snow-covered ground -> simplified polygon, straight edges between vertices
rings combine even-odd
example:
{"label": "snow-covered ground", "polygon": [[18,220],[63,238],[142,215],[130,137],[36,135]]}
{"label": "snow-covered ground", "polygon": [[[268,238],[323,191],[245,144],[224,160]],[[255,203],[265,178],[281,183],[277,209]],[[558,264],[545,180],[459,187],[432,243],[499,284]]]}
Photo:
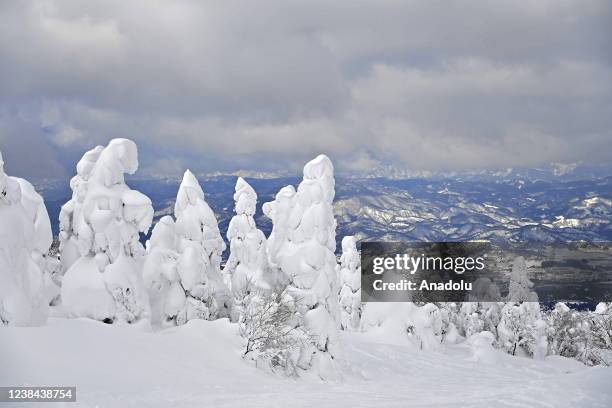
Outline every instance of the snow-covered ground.
{"label": "snow-covered ground", "polygon": [[[153,333],[147,325],[107,325],[93,320],[53,318],[43,327],[0,327],[0,385],[77,386],[77,403],[65,403],[72,407],[360,407],[612,407],[612,368],[584,366],[576,361],[559,357],[549,357],[542,361],[509,356],[500,351],[477,363],[466,344],[449,347],[442,352],[421,351],[397,341],[389,344],[382,335],[343,332],[341,339],[344,346],[345,374],[341,382],[324,382],[313,378],[289,379],[269,374],[247,363],[240,357],[241,339],[236,326],[225,319],[214,321],[193,320],[186,325]],[[43,407],[63,405],[42,403]]]}

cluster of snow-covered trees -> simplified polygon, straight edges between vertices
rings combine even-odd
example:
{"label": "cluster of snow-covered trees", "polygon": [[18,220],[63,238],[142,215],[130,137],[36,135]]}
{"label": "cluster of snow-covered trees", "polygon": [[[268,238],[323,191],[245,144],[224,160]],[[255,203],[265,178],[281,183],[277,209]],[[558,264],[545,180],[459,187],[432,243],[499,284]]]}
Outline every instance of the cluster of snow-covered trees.
{"label": "cluster of snow-covered trees", "polygon": [[[52,240],[49,218],[42,199],[26,181],[6,176],[0,165],[0,217],[3,227],[0,234],[0,317],[3,323],[19,325],[40,324],[45,321],[50,303],[61,293],[59,310],[67,316],[92,318],[109,323],[117,321],[132,322],[148,318],[156,326],[181,325],[192,319],[214,319],[228,317],[247,328],[260,318],[264,310],[273,311],[266,333],[285,332],[284,347],[279,347],[278,340],[254,341],[249,357],[255,359],[267,358],[275,367],[297,370],[313,370],[325,379],[336,376],[336,359],[339,352],[340,306],[337,298],[341,290],[335,254],[336,226],[333,214],[334,183],[333,164],[323,154],[304,166],[304,177],[297,190],[291,186],[282,189],[273,201],[264,205],[264,211],[273,220],[273,232],[268,240],[254,222],[257,194],[245,180],[238,178],[234,197],[236,214],[230,223],[227,234],[230,245],[229,259],[222,270],[222,253],[226,248],[215,217],[195,176],[187,169],[178,190],[173,217],[165,216],[157,222],[145,247],[141,241],[152,225],[154,213],[151,200],[125,183],[125,174],[133,174],[138,168],[137,146],[128,139],[114,139],[106,146],[98,146],[85,153],[76,166],[76,174],[71,181],[72,197],[62,208],[60,214],[59,259],[46,259]],[[346,267],[355,272],[355,261],[347,256]],[[359,309],[355,305],[354,317],[353,329],[357,327]],[[356,255],[353,241],[352,258]]]}
{"label": "cluster of snow-covered trees", "polygon": [[539,359],[549,355],[559,355],[576,359],[588,365],[605,364],[612,365],[612,304],[600,303],[594,312],[573,310],[564,303],[559,303],[550,311],[542,310],[536,293],[531,290],[533,284],[528,277],[526,263],[524,257],[517,257],[513,264],[508,294],[506,298],[488,302],[441,303],[437,305],[442,313],[442,332],[440,338],[442,342],[455,343],[461,339],[484,333],[489,333],[490,344],[513,355],[527,356]]}
{"label": "cluster of snow-covered trees", "polygon": [[117,321],[132,322],[147,319],[157,327],[186,324],[189,320],[227,318],[238,323],[246,344],[244,356],[275,371],[294,373],[312,371],[322,378],[339,377],[340,330],[379,332],[387,338],[407,339],[420,348],[432,350],[466,340],[480,359],[494,346],[510,353],[541,358],[551,353],[576,358],[588,364],[610,363],[610,355],[604,351],[612,349],[612,305],[601,304],[594,313],[573,311],[561,303],[549,313],[542,312],[528,277],[525,260],[519,257],[514,261],[508,298],[482,284],[491,302],[477,302],[428,304],[360,303],[360,257],[354,237],[343,237],[341,259],[336,259],[336,222],[332,211],[335,192],[334,168],[329,158],[322,154],[305,165],[300,185],[283,187],[271,202],[263,204],[263,211],[272,221],[272,231],[268,239],[255,223],[257,193],[242,177],[237,180],[234,193],[235,213],[228,226],[229,258],[222,268],[222,253],[227,249],[214,214],[196,177],[187,169],[178,190],[173,214],[162,217],[155,225],[145,246],[140,242],[153,223],[152,200],[125,184],[124,174],[133,174],[138,168],[137,146],[128,139],[114,139],[106,146],[98,146],[84,154],[71,181],[72,197],[60,210],[59,258],[47,255],[53,239],[45,204],[29,182],[5,175],[0,154],[0,320],[3,324],[32,325],[45,323],[51,303],[67,316],[92,318],[109,323]]}

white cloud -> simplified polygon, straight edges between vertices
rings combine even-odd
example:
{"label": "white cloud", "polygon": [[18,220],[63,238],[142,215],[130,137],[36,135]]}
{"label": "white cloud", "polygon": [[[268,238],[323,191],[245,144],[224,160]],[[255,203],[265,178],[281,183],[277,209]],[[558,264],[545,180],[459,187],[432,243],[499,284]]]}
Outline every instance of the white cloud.
{"label": "white cloud", "polygon": [[[374,1],[370,2],[286,1],[239,2],[161,1],[39,1],[1,3],[0,7],[0,111],[5,125],[0,128],[0,144],[15,146],[21,130],[39,128],[38,143],[60,146],[75,155],[112,137],[129,137],[139,142],[146,166],[172,172],[179,167],[220,167],[281,168],[323,151],[336,158],[339,167],[357,169],[375,165],[380,160],[394,160],[414,168],[427,169],[534,165],[542,162],[604,160],[612,138],[612,89],[611,4],[604,0],[569,1],[489,2],[470,0],[459,3]],[[66,163],[69,172],[75,163]]]}

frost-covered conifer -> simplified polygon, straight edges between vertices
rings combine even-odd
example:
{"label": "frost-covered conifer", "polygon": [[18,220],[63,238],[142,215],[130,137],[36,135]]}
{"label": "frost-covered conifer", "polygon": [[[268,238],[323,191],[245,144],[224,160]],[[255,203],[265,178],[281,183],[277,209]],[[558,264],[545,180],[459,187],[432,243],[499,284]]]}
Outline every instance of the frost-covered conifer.
{"label": "frost-covered conifer", "polygon": [[545,320],[541,319],[537,319],[535,322],[530,335],[533,340],[528,342],[531,346],[530,350],[533,358],[538,359],[542,359],[547,356],[548,352],[548,326]]}
{"label": "frost-covered conifer", "polygon": [[187,169],[180,185],[174,209],[174,214],[176,219],[175,228],[177,236],[177,246],[180,256],[177,267],[181,282],[184,288],[193,300],[188,299],[188,319],[199,315],[202,318],[210,318],[229,317],[231,310],[231,300],[229,292],[223,281],[220,265],[222,254],[226,246],[221,236],[216,218],[212,210],[206,202],[203,190],[193,174]]}
{"label": "frost-covered conifer", "polygon": [[278,280],[273,276],[268,267],[265,235],[257,228],[254,218],[257,200],[257,195],[253,189],[243,178],[239,177],[236,182],[234,198],[236,215],[230,221],[227,233],[227,237],[230,242],[230,254],[223,272],[231,277],[231,289],[235,296],[242,296],[249,285],[251,289],[268,291],[272,289],[278,284]]}
{"label": "frost-covered conifer", "polygon": [[459,311],[460,315],[460,323],[461,333],[467,338],[475,334],[483,331],[485,323],[478,303],[476,302],[464,302],[461,306]]}
{"label": "frost-covered conifer", "polygon": [[168,323],[181,324],[187,321],[186,310],[186,293],[180,282],[180,277],[177,270],[177,266],[179,255],[177,251],[175,227],[174,220],[169,216],[163,216],[153,229],[150,239],[147,243],[147,254],[143,269],[144,284],[147,290],[150,304],[151,323],[156,326],[163,325]]}
{"label": "frost-covered conifer", "polygon": [[178,245],[182,248],[196,244],[202,248],[210,261],[211,266],[217,270],[220,269],[221,256],[226,246],[221,236],[216,218],[212,210],[206,202],[204,193],[198,181],[191,171],[187,170],[184,174],[181,184],[180,184],[174,208],[174,213],[176,220],[176,230],[179,240]]}
{"label": "frost-covered conifer", "polygon": [[542,341],[540,333],[542,329],[540,320],[541,314],[537,294],[530,289],[534,286],[527,276],[527,266],[525,260],[521,255],[514,259],[510,280],[509,292],[507,297],[508,301],[501,310],[497,332],[499,345],[509,353],[514,355],[518,352],[529,355],[542,354]]}
{"label": "frost-covered conifer", "polygon": [[[555,307],[548,317],[550,345],[550,353],[554,355],[559,355],[574,358],[588,365],[594,365],[604,363],[609,363],[605,355],[602,355],[602,350],[608,349],[604,354],[609,353],[609,349],[605,344],[599,343],[597,326],[597,322],[592,319],[594,313],[573,310],[563,303],[557,303]],[[608,319],[608,328],[612,328]]]}
{"label": "frost-covered conifer", "polygon": [[50,221],[43,200],[30,183],[23,179],[7,176],[4,172],[4,161],[0,152],[0,324],[21,325],[37,325],[45,322],[48,314],[49,301],[57,294],[57,288],[53,283],[46,268],[47,264],[46,254],[52,242]]}
{"label": "frost-covered conifer", "polygon": [[67,311],[75,316],[82,316],[102,320],[111,320],[119,319],[131,322],[146,314],[148,306],[142,282],[141,271],[144,249],[139,241],[139,233],[147,233],[152,221],[153,211],[150,199],[140,192],[131,189],[125,184],[124,173],[132,174],[138,169],[137,147],[133,141],[125,139],[114,139],[105,147],[99,146],[87,152],[77,165],[77,175],[71,179],[72,199],[62,207],[60,215],[60,245],[62,265],[66,272],[62,282],[62,302]]}
{"label": "frost-covered conifer", "polygon": [[462,328],[462,324],[459,312],[461,307],[457,304],[452,302],[441,302],[436,304],[439,308],[440,313],[441,327],[442,342],[449,344],[454,344],[459,342],[462,338],[460,331]]}
{"label": "frost-covered conifer", "polygon": [[335,246],[335,232],[336,224],[333,214],[332,202],[335,194],[334,185],[333,165],[327,156],[321,155],[304,166],[304,177],[297,190],[292,187],[286,187],[280,190],[274,202],[264,204],[264,213],[273,220],[273,230],[268,242],[269,256],[272,266],[283,272],[288,277],[289,285],[283,293],[293,306],[295,317],[294,325],[303,327],[315,339],[302,347],[296,362],[297,367],[304,369],[315,369],[321,378],[337,377],[335,359],[339,354],[338,333],[339,323],[337,319],[339,312],[337,293]]}
{"label": "frost-covered conifer", "polygon": [[541,339],[538,333],[542,328],[538,328],[541,316],[539,303],[531,302],[516,303],[512,302],[508,302],[504,306],[501,311],[500,321],[497,328],[498,342],[509,354],[516,355],[517,353],[533,356],[535,348],[540,347]]}
{"label": "frost-covered conifer", "polygon": [[525,260],[522,256],[519,256],[514,259],[510,280],[508,297],[508,301],[515,302],[538,302],[538,295],[530,289],[533,287],[533,282],[531,282],[527,275],[527,266]]}
{"label": "frost-covered conifer", "polygon": [[176,223],[170,216],[163,217],[155,226],[147,246],[147,255],[143,275],[151,306],[151,320],[154,325],[183,324],[192,319],[213,319],[229,316],[231,304],[228,290],[222,281],[220,270],[220,257],[225,246],[221,238],[214,214],[204,199],[204,193],[194,175],[187,169],[180,185],[175,206]]}
{"label": "frost-covered conifer", "polygon": [[339,271],[340,289],[339,300],[341,311],[341,326],[343,330],[357,330],[359,326],[361,314],[361,274],[360,257],[356,247],[355,237],[351,236],[347,236],[342,239],[342,253],[338,267]]}
{"label": "frost-covered conifer", "polygon": [[[504,302],[494,302],[490,301],[484,302],[470,302],[472,301],[459,304],[450,303],[442,304],[441,308],[448,317],[445,317],[445,321],[447,321],[454,326],[458,334],[467,338],[475,334],[486,330],[496,336],[497,334],[497,329],[501,316],[501,311],[504,305]],[[449,332],[454,332],[450,328]]]}
{"label": "frost-covered conifer", "polygon": [[604,302],[598,304],[594,313],[591,313],[592,326],[594,342],[597,347],[602,350],[606,350],[606,352],[602,353],[602,362],[608,366],[612,366],[612,303],[602,303]]}

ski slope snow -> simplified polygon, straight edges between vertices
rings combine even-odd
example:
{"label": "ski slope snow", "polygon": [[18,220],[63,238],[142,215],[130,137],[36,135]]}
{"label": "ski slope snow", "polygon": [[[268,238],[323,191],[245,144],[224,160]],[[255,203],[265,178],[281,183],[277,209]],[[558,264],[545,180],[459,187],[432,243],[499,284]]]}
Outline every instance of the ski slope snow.
{"label": "ski slope snow", "polygon": [[344,379],[325,382],[315,378],[283,378],[254,367],[240,357],[242,343],[237,326],[224,319],[213,321],[193,320],[182,326],[155,332],[145,323],[108,325],[88,319],[51,318],[45,327],[0,327],[0,385],[77,386],[77,403],[65,403],[67,407],[349,407],[593,407],[608,408],[612,406],[612,367],[587,367],[573,360],[560,357],[548,357],[541,361],[510,356],[495,349],[487,359],[475,355],[466,343],[447,347],[437,352],[419,350],[396,339],[389,343],[383,333],[342,333]]}

